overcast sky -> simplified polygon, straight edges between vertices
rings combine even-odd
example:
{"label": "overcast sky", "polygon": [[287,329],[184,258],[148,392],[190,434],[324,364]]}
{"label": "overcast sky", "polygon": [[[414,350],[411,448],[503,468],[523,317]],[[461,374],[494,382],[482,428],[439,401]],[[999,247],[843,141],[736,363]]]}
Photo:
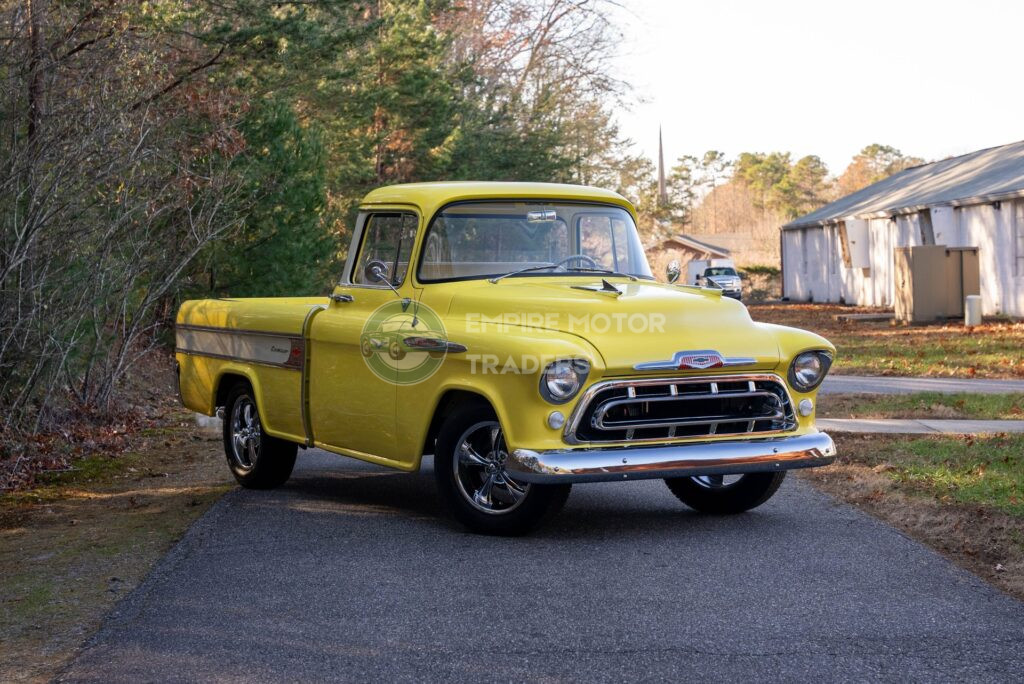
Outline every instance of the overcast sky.
{"label": "overcast sky", "polygon": [[618,63],[621,77],[632,85],[633,110],[620,115],[621,130],[645,153],[656,158],[658,124],[663,126],[667,165],[679,156],[717,148],[731,156],[743,151],[792,151],[796,157],[818,153],[834,175],[842,171],[852,155],[868,143],[879,142],[930,160],[1024,139],[1024,2],[983,0],[915,2],[903,0],[859,0],[855,2],[784,0],[624,0],[623,24],[624,38]]}

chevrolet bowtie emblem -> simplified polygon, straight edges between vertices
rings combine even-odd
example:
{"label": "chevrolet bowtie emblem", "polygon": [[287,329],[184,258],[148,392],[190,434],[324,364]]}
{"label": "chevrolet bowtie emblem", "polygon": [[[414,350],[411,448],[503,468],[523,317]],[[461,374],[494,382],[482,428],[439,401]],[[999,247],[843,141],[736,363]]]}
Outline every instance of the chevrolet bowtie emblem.
{"label": "chevrolet bowtie emblem", "polygon": [[723,357],[719,352],[712,350],[677,351],[670,360],[639,363],[633,367],[637,370],[702,370],[712,368],[753,365],[757,359],[750,357]]}

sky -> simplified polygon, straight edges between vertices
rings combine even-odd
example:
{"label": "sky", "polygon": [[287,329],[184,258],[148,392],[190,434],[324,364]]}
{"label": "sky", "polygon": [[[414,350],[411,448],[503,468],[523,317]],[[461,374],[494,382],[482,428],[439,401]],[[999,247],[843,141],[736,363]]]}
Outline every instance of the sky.
{"label": "sky", "polygon": [[1024,2],[980,0],[958,2],[794,0],[623,0],[618,16],[623,38],[616,64],[619,77],[632,86],[629,111],[619,112],[621,131],[637,144],[637,149],[656,160],[658,127],[662,126],[667,167],[679,156],[717,148],[731,157],[743,151],[791,151],[795,159],[810,153],[822,157],[833,174],[840,174],[854,154],[870,143],[890,144],[907,154],[932,160],[1024,139],[1024,32]]}

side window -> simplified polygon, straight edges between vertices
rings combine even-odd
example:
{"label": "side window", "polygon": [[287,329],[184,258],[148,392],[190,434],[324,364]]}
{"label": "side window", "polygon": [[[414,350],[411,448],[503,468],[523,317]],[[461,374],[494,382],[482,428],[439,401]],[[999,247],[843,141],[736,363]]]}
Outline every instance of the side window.
{"label": "side window", "polygon": [[400,285],[404,280],[408,269],[410,257],[417,230],[417,220],[414,215],[405,213],[375,213],[368,217],[363,236],[360,254],[351,277],[354,284],[369,285],[382,285],[367,277],[367,268],[372,264],[378,264],[394,286]]}
{"label": "side window", "polygon": [[580,253],[595,258],[600,267],[617,271],[629,271],[628,234],[626,225],[622,220],[604,215],[582,215],[579,220]]}

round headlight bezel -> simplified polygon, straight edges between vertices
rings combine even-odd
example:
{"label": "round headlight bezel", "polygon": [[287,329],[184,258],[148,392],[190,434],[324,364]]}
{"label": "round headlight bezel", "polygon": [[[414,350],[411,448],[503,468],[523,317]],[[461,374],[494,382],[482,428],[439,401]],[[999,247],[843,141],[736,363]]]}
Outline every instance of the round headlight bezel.
{"label": "round headlight bezel", "polygon": [[[788,378],[792,387],[801,392],[810,392],[817,388],[828,374],[832,361],[832,354],[824,350],[808,350],[795,355],[788,369]],[[818,375],[809,382],[805,382],[804,368],[798,368],[804,361],[813,361],[819,365]]]}
{"label": "round headlight bezel", "polygon": [[[590,363],[584,359],[573,358],[558,360],[548,364],[540,374],[539,390],[542,397],[549,403],[559,405],[567,403],[577,396],[585,383],[590,369]],[[563,380],[572,379],[566,389],[558,389],[558,377]]]}

